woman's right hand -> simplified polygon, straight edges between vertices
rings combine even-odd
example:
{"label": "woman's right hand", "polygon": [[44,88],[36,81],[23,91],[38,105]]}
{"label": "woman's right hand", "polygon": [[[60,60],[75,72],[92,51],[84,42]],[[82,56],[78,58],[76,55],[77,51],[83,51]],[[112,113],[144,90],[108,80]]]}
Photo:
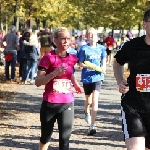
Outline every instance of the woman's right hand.
{"label": "woman's right hand", "polygon": [[60,67],[56,68],[53,72],[54,76],[60,76],[66,72],[66,67],[61,65]]}

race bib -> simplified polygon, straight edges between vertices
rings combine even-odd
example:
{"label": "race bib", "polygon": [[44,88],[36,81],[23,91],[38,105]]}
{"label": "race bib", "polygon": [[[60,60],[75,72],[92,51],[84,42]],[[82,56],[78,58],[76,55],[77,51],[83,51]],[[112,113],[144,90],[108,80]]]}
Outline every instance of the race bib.
{"label": "race bib", "polygon": [[150,74],[137,74],[136,79],[136,87],[137,91],[144,92],[150,92]]}
{"label": "race bib", "polygon": [[67,79],[54,79],[53,82],[53,92],[60,93],[70,93],[71,91],[71,81]]}

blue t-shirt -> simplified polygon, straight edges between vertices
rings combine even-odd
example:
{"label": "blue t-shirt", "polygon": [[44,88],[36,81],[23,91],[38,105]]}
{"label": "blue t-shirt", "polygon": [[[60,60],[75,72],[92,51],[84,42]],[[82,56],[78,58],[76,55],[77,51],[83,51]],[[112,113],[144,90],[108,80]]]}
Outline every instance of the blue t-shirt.
{"label": "blue t-shirt", "polygon": [[[96,48],[93,48],[87,44],[87,45],[82,46],[80,49],[78,56],[79,62],[83,62],[82,63],[85,61],[88,61],[96,65],[97,66],[101,66],[101,60],[106,57],[106,48],[103,46],[98,44]],[[85,83],[86,84],[87,84],[100,81],[103,80],[104,80],[104,74],[102,73],[91,69],[83,68],[82,71],[81,78],[81,82]]]}
{"label": "blue t-shirt", "polygon": [[77,56],[77,51],[74,49],[70,47],[67,49],[68,54],[69,53]]}
{"label": "blue t-shirt", "polygon": [[[77,51],[74,49],[70,47],[67,49],[67,52],[73,55],[76,55],[77,57]],[[75,75],[75,68],[73,67],[74,77]]]}

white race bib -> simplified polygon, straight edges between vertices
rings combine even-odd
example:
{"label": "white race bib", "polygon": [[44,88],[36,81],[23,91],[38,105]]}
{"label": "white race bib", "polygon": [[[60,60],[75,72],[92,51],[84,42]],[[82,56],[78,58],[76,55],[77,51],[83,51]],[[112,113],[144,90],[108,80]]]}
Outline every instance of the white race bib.
{"label": "white race bib", "polygon": [[70,93],[71,91],[71,80],[65,79],[54,79],[53,82],[53,92],[60,93]]}

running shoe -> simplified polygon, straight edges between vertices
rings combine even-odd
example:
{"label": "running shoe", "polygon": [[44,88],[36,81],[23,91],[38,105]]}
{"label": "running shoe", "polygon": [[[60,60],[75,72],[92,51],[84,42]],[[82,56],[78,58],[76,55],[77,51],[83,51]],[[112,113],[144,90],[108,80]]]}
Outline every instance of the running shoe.
{"label": "running shoe", "polygon": [[30,83],[30,85],[34,85],[34,80],[31,80]]}
{"label": "running shoe", "polygon": [[96,134],[96,128],[95,130],[94,125],[91,125],[88,130],[88,135],[91,136]]}

